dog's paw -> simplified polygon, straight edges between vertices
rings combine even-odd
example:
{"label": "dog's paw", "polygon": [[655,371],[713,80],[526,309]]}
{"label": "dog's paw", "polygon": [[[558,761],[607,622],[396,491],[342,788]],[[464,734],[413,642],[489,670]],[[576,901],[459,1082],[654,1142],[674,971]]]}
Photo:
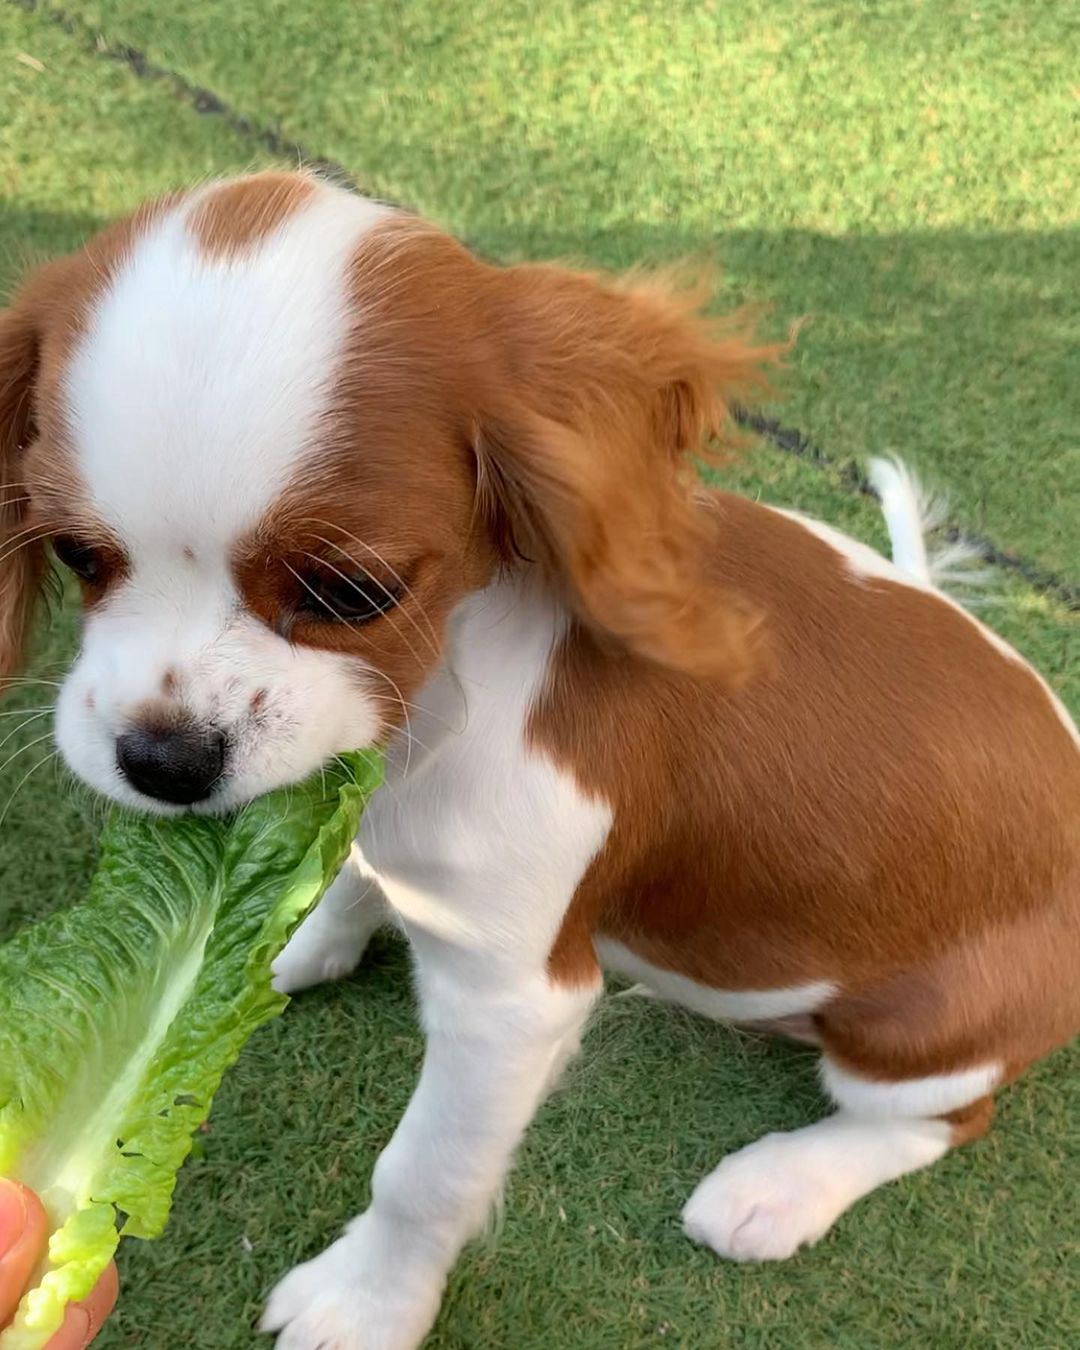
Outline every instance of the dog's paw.
{"label": "dog's paw", "polygon": [[317,1257],[291,1270],[271,1292],[259,1329],[268,1333],[277,1333],[276,1350],[417,1350],[438,1311],[439,1289],[431,1290],[431,1297],[416,1297],[384,1273],[378,1279],[366,1266],[363,1245],[354,1228]]}
{"label": "dog's paw", "polygon": [[279,1334],[276,1344],[279,1350],[366,1350],[367,1342],[363,1339],[362,1306],[355,1296],[355,1281],[350,1280],[348,1254],[339,1241],[314,1259],[296,1267],[279,1282],[270,1295],[260,1326],[260,1331]]}
{"label": "dog's paw", "polygon": [[316,908],[301,924],[272,964],[272,985],[277,992],[291,994],[321,983],[341,979],[355,968],[363,954],[369,934],[324,918]]}
{"label": "dog's paw", "polygon": [[790,1135],[770,1134],[727,1158],[695,1190],[683,1210],[683,1226],[690,1239],[713,1248],[722,1257],[742,1262],[787,1259],[803,1245],[813,1244],[828,1230],[847,1202]]}

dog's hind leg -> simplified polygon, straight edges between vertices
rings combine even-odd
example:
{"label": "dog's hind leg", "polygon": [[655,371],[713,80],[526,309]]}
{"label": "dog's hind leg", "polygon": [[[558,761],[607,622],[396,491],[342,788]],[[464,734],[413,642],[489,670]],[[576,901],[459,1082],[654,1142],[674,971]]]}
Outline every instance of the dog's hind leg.
{"label": "dog's hind leg", "polygon": [[997,1065],[978,1066],[952,1073],[894,1082],[856,1077],[824,1058],[824,1083],[840,1109],[828,1118],[796,1131],[769,1134],[726,1158],[694,1191],[683,1212],[684,1229],[692,1239],[712,1247],[721,1256],[742,1261],[781,1259],[822,1237],[845,1210],[878,1186],[935,1162],[954,1146],[984,1133],[993,1111],[989,1093],[1001,1078]]}

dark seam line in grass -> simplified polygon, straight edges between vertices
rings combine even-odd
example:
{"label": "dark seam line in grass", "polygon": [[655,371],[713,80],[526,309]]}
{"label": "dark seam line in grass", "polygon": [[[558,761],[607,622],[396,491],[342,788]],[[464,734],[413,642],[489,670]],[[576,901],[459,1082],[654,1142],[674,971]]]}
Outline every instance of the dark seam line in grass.
{"label": "dark seam line in grass", "polygon": [[44,17],[84,44],[90,54],[126,65],[137,78],[163,84],[177,98],[188,104],[199,114],[217,117],[233,131],[276,156],[317,171],[351,188],[355,188],[354,178],[342,165],[331,159],[310,153],[301,143],[293,140],[237,111],[213,91],[192,83],[176,72],[153,62],[140,50],[127,44],[113,42],[80,18],[60,8],[34,0],[7,0],[15,7]]}
{"label": "dark seam line in grass", "polygon": [[[753,431],[781,451],[823,468],[831,468],[837,471],[844,485],[853,491],[877,501],[877,492],[854,460],[838,460],[826,454],[796,429],[784,426],[776,420],[740,407],[732,407],[732,415],[738,424]],[[1070,612],[1080,612],[1080,588],[1018,555],[1003,550],[985,535],[949,525],[942,533],[949,542],[960,542],[974,550],[983,561],[1022,577],[1032,588],[1057,600]]]}
{"label": "dark seam line in grass", "polygon": [[[337,161],[311,153],[301,144],[233,109],[222,97],[203,87],[193,84],[177,72],[150,61],[143,51],[124,43],[114,43],[79,18],[58,7],[32,0],[7,0],[17,8],[42,15],[85,44],[91,54],[125,64],[137,78],[159,82],[200,114],[219,117],[233,131],[279,157],[313,169],[357,191],[353,175]],[[777,421],[739,407],[732,410],[736,421],[757,433],[779,449],[820,466],[837,469],[846,487],[876,500],[876,493],[854,461],[839,461],[823,453],[797,430],[785,427]],[[1038,591],[1054,597],[1070,611],[1080,613],[1080,589],[1022,557],[1002,550],[989,537],[950,526],[944,533],[949,542],[962,541],[988,563],[1019,575]]]}

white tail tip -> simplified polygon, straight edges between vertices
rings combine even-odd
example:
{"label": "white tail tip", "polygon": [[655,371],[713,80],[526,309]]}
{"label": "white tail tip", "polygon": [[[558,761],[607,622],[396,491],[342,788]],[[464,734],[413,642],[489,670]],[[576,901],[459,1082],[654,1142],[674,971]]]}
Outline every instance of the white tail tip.
{"label": "white tail tip", "polygon": [[895,459],[873,458],[868,463],[868,477],[879,497],[890,538],[893,560],[896,566],[917,581],[928,586],[934,584],[925,542],[925,533],[933,527],[930,504],[913,474],[901,461]]}
{"label": "white tail tip", "polygon": [[873,458],[868,463],[868,479],[879,496],[890,539],[894,564],[917,583],[945,590],[954,585],[963,588],[980,584],[989,578],[971,567],[980,556],[976,548],[962,541],[947,542],[931,551],[927,549],[926,537],[941,527],[945,519],[944,503],[926,492],[912,471],[898,458]]}

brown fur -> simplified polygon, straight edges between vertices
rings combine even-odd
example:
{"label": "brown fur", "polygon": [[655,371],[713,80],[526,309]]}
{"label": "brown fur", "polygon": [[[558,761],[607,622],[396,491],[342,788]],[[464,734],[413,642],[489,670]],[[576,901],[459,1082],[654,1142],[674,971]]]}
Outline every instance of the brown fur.
{"label": "brown fur", "polygon": [[38,363],[35,330],[28,314],[8,311],[0,315],[0,678],[12,674],[21,653],[43,565],[43,552],[36,539],[37,531],[30,520],[24,472],[24,452],[32,423],[32,384]]}
{"label": "brown fur", "polygon": [[737,328],[704,319],[694,311],[695,297],[654,281],[613,288],[599,279],[548,266],[512,268],[493,277],[492,334],[506,352],[505,377],[477,431],[483,489],[505,523],[513,551],[548,565],[566,587],[574,609],[591,628],[614,637],[621,646],[675,670],[737,684],[749,675],[759,651],[760,615],[737,591],[724,587],[709,565],[714,534],[696,503],[688,453],[702,454],[727,431],[729,399],[763,384],[762,367],[780,354],[781,347],[753,346]]}
{"label": "brown fur", "polygon": [[994,1107],[993,1098],[983,1097],[956,1111],[948,1113],[942,1118],[953,1127],[951,1145],[957,1147],[981,1137],[989,1130],[993,1115]]}
{"label": "brown fur", "polygon": [[[373,662],[408,699],[430,668],[432,639],[461,595],[486,583],[497,567],[523,555],[541,563],[585,624],[605,641],[678,669],[709,672],[733,684],[746,676],[755,653],[758,617],[735,596],[714,585],[707,555],[712,535],[696,504],[686,456],[725,430],[728,397],[761,381],[761,364],[779,354],[779,347],[751,347],[737,328],[697,317],[693,297],[648,278],[618,284],[548,266],[498,269],[475,260],[459,244],[423,222],[401,216],[373,230],[353,259],[351,283],[360,316],[320,450],[237,555],[238,578],[249,603],[272,627],[287,624],[293,640],[349,652]],[[300,586],[294,574],[312,554],[388,577],[382,557],[411,588],[402,607],[359,628],[288,619]]]}
{"label": "brown fur", "polygon": [[[428,577],[417,601],[439,616],[513,551],[537,558],[591,630],[673,668],[711,673],[737,683],[752,666],[760,620],[737,596],[721,593],[710,580],[687,455],[706,450],[701,438],[722,430],[731,394],[761,383],[760,366],[780,349],[750,346],[743,335],[697,316],[693,298],[656,278],[617,283],[549,267],[498,268],[481,263],[440,232],[402,215],[363,242],[353,264],[354,285],[364,307],[315,480],[310,469],[236,559],[253,605],[273,623],[270,609],[286,600],[279,562],[274,584],[259,572],[267,544],[289,519],[293,548],[298,515],[334,521],[344,532],[332,544],[348,549],[348,534],[373,540],[371,521],[393,521],[395,569]],[[85,249],[38,272],[18,296],[8,325],[27,336],[26,356],[4,362],[14,395],[31,398],[37,413],[6,458],[34,480],[34,508],[45,532],[95,533],[94,522],[79,515],[83,491],[67,459],[58,377],[92,300],[134,238],[172,198],[149,206],[105,232]],[[204,248],[225,254],[254,244],[314,190],[307,178],[268,174],[216,189],[194,213]],[[298,629],[297,638],[362,651],[377,628],[386,639],[399,615],[380,620],[369,632]],[[10,668],[17,658],[14,628],[23,628],[30,576],[9,587],[3,657]],[[368,477],[367,508],[358,508],[357,475]],[[427,458],[399,453],[402,445],[427,447]],[[415,493],[405,493],[402,474],[415,478]]]}
{"label": "brown fur", "polygon": [[934,594],[885,580],[855,578],[837,553],[793,520],[739,498],[716,494],[711,505],[716,579],[767,614],[771,667],[738,693],[609,655],[581,630],[567,639],[532,729],[534,740],[616,810],[612,834],[579,889],[550,956],[553,978],[572,983],[595,978],[592,934],[614,937],[648,960],[710,986],[737,991],[833,980],[842,992],[814,1018],[816,1037],[837,1062],[874,1078],[916,1077],[1000,1059],[1010,1075],[1076,1032],[1080,1015],[1080,755],[1035,676],[992,646],[971,621]]}
{"label": "brown fur", "polygon": [[294,173],[267,172],[225,183],[212,189],[194,208],[189,228],[203,252],[209,257],[229,259],[253,249],[311,199],[316,190],[315,181]]}
{"label": "brown fur", "polygon": [[11,674],[20,664],[45,560],[44,539],[64,531],[118,549],[95,514],[69,455],[69,432],[61,384],[65,368],[84,329],[92,305],[136,237],[177,198],[173,196],[143,206],[131,216],[108,227],[79,251],[38,268],[18,289],[9,308],[0,312],[0,639],[0,678]]}

